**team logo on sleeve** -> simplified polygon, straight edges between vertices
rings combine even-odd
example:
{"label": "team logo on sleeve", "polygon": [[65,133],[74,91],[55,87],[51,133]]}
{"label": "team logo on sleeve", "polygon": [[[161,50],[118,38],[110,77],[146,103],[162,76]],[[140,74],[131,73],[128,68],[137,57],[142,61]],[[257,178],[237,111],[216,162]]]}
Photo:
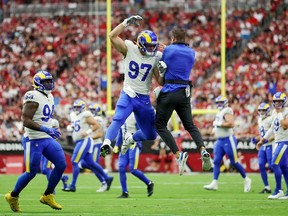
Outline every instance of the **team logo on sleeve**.
{"label": "team logo on sleeve", "polygon": [[26,100],[30,100],[34,99],[34,94],[30,93],[29,93],[25,95],[24,98]]}

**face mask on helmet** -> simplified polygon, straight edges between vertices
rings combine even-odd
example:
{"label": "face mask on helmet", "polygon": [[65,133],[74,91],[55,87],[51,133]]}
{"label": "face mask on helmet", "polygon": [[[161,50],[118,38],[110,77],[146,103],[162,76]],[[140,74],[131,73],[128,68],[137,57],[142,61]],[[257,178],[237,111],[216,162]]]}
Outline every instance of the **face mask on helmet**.
{"label": "face mask on helmet", "polygon": [[273,104],[274,108],[279,109],[284,108],[284,105],[285,107],[287,101],[287,97],[284,93],[280,92],[278,92],[274,94],[273,99]]}
{"label": "face mask on helmet", "polygon": [[258,115],[262,118],[266,117],[270,115],[270,108],[269,104],[265,103],[261,103],[258,107]]}
{"label": "face mask on helmet", "polygon": [[158,48],[158,41],[157,37],[155,33],[149,30],[145,30],[145,31],[140,32],[137,38],[137,45],[139,48],[141,53],[142,53],[147,56],[155,56],[156,53]]}
{"label": "face mask on helmet", "polygon": [[32,82],[33,87],[37,90],[45,93],[46,94],[50,94],[51,92],[54,88],[54,80],[52,76],[49,72],[45,71],[40,71],[36,73],[33,78],[33,84]]}
{"label": "face mask on helmet", "polygon": [[100,116],[102,113],[102,109],[100,105],[98,104],[94,103],[90,105],[89,108],[89,109],[94,116]]}
{"label": "face mask on helmet", "polygon": [[221,110],[227,106],[228,104],[228,100],[227,98],[222,96],[218,96],[215,101],[216,105],[216,107],[220,110]]}
{"label": "face mask on helmet", "polygon": [[85,102],[79,99],[77,100],[73,103],[73,111],[77,114],[79,114],[85,110],[86,106]]}

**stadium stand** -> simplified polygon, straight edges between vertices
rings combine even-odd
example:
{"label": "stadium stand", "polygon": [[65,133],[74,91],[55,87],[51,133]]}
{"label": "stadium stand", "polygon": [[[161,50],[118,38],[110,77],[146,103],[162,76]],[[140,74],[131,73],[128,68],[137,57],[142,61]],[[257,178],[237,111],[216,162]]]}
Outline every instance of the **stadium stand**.
{"label": "stadium stand", "polygon": [[[30,1],[21,0],[2,4],[0,18],[2,15],[0,53],[0,140],[21,140],[22,126],[20,117],[23,93],[30,88],[31,79],[38,68],[49,70],[56,78],[56,88],[54,95],[56,102],[56,117],[59,121],[63,132],[66,128],[70,106],[76,98],[81,98],[88,102],[92,101],[102,103],[105,110],[107,81],[106,72],[106,31],[105,2],[100,0],[98,5],[93,4],[89,1],[78,1],[76,5],[67,1],[48,0]],[[288,92],[287,78],[288,74],[287,41],[288,17],[287,2],[273,1],[263,1],[270,7],[265,7],[252,1],[251,6],[240,7],[236,10],[227,9],[227,38],[226,42],[227,50],[227,95],[233,108],[236,112],[237,120],[236,137],[247,137],[256,133],[257,125],[255,109],[263,98],[270,102],[274,90]],[[120,4],[113,0],[113,26],[130,14],[141,13],[146,22],[145,28],[151,29],[159,35],[160,41],[169,44],[170,39],[168,32],[175,24],[180,24],[186,27],[191,41],[190,45],[195,48],[197,55],[197,63],[190,78],[194,82],[193,99],[192,103],[194,108],[212,108],[214,99],[220,92],[220,8],[212,5],[206,10],[202,11],[203,4],[197,4],[193,1],[186,1],[181,6],[177,6],[171,1],[163,7],[163,1],[135,1],[136,7],[130,5],[129,1],[124,1]],[[121,68],[121,55],[112,51],[112,100],[114,108],[122,85],[123,75]],[[210,137],[212,129],[212,115],[198,115],[194,118],[204,137]],[[128,37],[136,37],[136,32],[129,29],[126,33]],[[54,3],[62,2],[56,9]],[[229,1],[227,5],[236,3]],[[238,0],[239,4],[244,1]],[[21,4],[27,2],[31,4]]]}

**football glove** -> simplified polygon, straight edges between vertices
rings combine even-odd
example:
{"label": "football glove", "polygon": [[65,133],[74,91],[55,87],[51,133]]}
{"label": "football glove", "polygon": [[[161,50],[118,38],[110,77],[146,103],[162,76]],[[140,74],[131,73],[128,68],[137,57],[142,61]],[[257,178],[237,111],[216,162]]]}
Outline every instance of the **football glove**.
{"label": "football glove", "polygon": [[61,131],[60,133],[57,128],[48,128],[44,126],[40,126],[40,131],[44,132],[51,136],[51,137],[55,139],[59,139],[61,135]]}
{"label": "football glove", "polygon": [[142,17],[138,15],[133,15],[135,16],[130,16],[130,17],[125,19],[122,23],[126,28],[127,26],[133,24],[137,26],[139,26],[138,20],[139,22],[139,20],[143,20],[143,19]]}
{"label": "football glove", "polygon": [[159,73],[160,77],[164,77],[167,67],[166,63],[163,61],[159,61],[159,64],[158,62],[157,66]]}
{"label": "football glove", "polygon": [[118,146],[114,146],[113,151],[113,152],[117,154],[118,152],[119,154],[119,147]]}
{"label": "football glove", "polygon": [[104,157],[108,154],[109,154],[111,148],[112,150],[112,147],[108,144],[103,144],[100,148],[100,154],[103,158]]}

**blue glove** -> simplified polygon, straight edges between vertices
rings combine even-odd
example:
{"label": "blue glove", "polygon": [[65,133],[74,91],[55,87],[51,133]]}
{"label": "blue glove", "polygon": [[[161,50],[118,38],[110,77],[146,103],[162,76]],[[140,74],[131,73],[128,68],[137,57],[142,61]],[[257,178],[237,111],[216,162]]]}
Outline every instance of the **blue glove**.
{"label": "blue glove", "polygon": [[254,136],[252,139],[251,137],[251,141],[253,144],[257,144],[257,140]]}
{"label": "blue glove", "polygon": [[59,139],[61,135],[61,133],[56,129],[58,128],[48,128],[44,126],[40,126],[40,131],[44,132],[51,136],[51,137],[55,139]]}

